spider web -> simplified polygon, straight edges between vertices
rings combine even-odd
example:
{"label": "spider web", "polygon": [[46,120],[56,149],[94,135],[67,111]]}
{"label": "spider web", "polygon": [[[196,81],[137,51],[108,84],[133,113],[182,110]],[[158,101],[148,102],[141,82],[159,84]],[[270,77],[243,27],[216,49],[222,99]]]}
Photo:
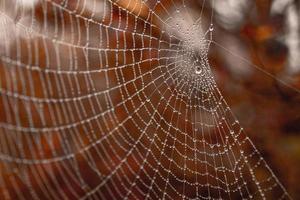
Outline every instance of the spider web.
{"label": "spider web", "polygon": [[[94,0],[72,1],[68,0],[16,1],[5,0],[0,2],[1,45],[0,80],[0,173],[0,199],[290,199],[288,194],[237,121],[215,83],[208,59],[208,52],[213,31],[212,15],[207,2],[176,0],[115,0]],[[201,13],[194,12],[193,8],[198,6]]]}

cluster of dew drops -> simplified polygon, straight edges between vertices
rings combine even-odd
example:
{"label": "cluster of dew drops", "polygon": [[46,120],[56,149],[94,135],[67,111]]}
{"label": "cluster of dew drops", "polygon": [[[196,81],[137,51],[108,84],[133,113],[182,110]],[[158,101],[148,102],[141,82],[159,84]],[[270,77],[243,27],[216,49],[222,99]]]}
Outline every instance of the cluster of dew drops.
{"label": "cluster of dew drops", "polygon": [[[202,73],[202,69],[201,66],[197,65],[195,69],[195,73],[198,75],[200,75]],[[213,32],[214,29],[213,24],[210,24],[210,26],[208,32]]]}

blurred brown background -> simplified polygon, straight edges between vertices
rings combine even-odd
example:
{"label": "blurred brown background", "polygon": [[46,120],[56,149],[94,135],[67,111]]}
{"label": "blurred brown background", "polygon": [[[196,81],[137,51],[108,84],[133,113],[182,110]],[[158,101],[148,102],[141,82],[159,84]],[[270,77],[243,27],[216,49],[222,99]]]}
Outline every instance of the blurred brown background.
{"label": "blurred brown background", "polygon": [[[262,153],[264,157],[295,199],[300,199],[299,187],[300,167],[300,96],[299,92],[300,86],[300,1],[294,0],[277,0],[229,1],[216,1],[215,27],[214,40],[227,49],[225,50],[214,44],[211,53],[212,67],[215,69],[217,80],[229,104],[254,143]],[[295,88],[287,87],[282,81]],[[263,69],[265,73],[258,69],[254,65]]]}

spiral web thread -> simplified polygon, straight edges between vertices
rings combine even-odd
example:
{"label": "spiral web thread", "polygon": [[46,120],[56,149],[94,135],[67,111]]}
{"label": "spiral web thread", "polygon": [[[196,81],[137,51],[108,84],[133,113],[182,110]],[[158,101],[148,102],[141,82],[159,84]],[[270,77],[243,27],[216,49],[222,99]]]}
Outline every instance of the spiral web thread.
{"label": "spiral web thread", "polygon": [[[0,2],[1,29],[0,94],[0,199],[290,199],[288,194],[240,126],[220,92],[214,81],[207,56],[213,29],[210,23],[204,23],[204,15],[213,16],[203,8],[210,2],[163,0],[131,0],[75,1],[67,0],[17,1],[5,0]],[[200,17],[193,19],[191,10],[195,6],[200,6]]]}

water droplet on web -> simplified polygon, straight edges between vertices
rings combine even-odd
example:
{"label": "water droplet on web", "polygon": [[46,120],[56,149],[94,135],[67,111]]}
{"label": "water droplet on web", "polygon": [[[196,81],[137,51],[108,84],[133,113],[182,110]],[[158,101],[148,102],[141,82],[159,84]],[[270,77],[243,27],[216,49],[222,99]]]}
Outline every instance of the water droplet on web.
{"label": "water droplet on web", "polygon": [[198,75],[201,74],[202,70],[200,67],[196,67],[195,73]]}
{"label": "water droplet on web", "polygon": [[211,24],[209,30],[209,31],[213,31],[214,29],[213,24]]}

